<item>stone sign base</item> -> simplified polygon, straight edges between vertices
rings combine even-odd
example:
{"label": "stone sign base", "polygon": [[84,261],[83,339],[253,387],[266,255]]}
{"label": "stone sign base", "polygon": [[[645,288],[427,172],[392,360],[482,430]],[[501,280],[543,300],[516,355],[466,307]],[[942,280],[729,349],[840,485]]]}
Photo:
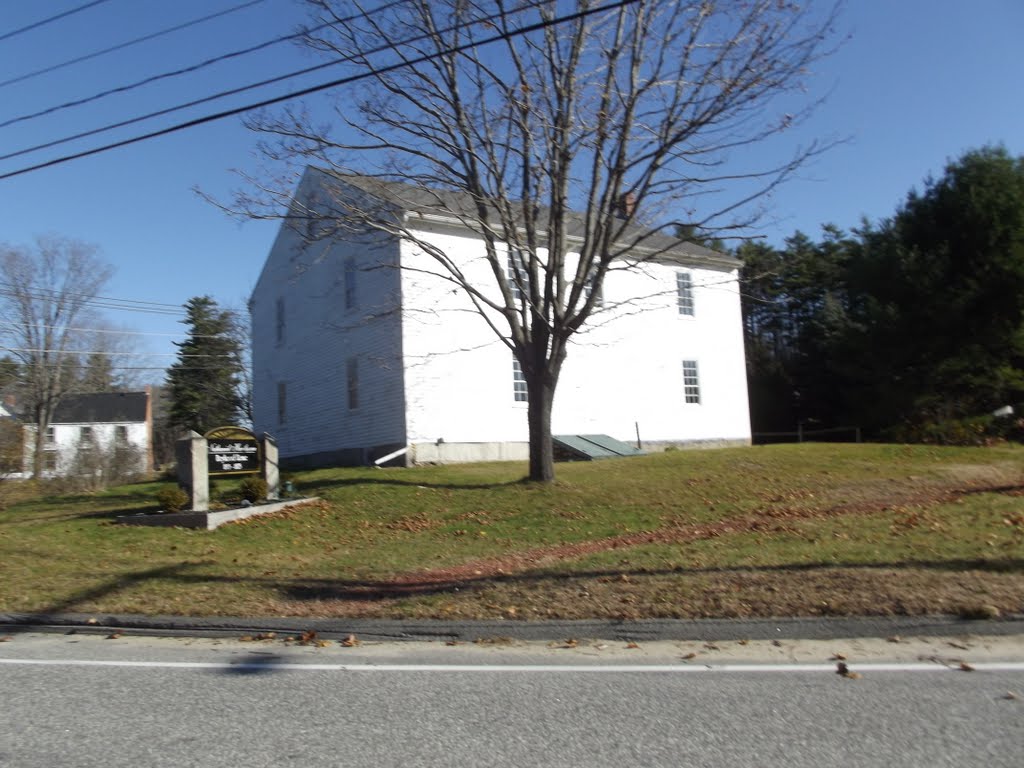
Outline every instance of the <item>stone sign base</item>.
{"label": "stone sign base", "polygon": [[142,514],[118,516],[116,519],[119,524],[165,527],[179,527],[212,530],[226,523],[258,515],[271,513],[293,506],[319,500],[319,497],[309,497],[253,505],[246,507],[215,511],[186,511],[175,513]]}

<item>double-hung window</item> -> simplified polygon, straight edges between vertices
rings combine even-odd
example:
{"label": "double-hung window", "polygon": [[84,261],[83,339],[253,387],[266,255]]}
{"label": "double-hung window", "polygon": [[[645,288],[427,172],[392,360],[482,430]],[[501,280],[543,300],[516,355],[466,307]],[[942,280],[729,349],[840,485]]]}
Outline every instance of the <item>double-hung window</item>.
{"label": "double-hung window", "polygon": [[521,303],[525,294],[524,290],[528,285],[528,260],[524,251],[517,249],[509,249],[507,261],[507,282],[513,298],[516,303]]}
{"label": "double-hung window", "polygon": [[694,316],[694,300],[692,274],[688,271],[676,271],[677,302],[678,314],[686,316]]}
{"label": "double-hung window", "polygon": [[698,363],[694,360],[682,360],[684,402],[688,404],[701,404],[701,399],[698,370]]}
{"label": "double-hung window", "polygon": [[346,368],[347,382],[347,404],[349,410],[354,410],[359,408],[359,379],[358,360],[355,356],[347,360]]}
{"label": "double-hung window", "polygon": [[345,308],[350,310],[358,307],[357,278],[357,268],[354,258],[347,258],[344,263],[344,292]]}
{"label": "double-hung window", "polygon": [[513,386],[514,400],[517,402],[528,402],[528,392],[526,379],[518,359],[513,354]]}

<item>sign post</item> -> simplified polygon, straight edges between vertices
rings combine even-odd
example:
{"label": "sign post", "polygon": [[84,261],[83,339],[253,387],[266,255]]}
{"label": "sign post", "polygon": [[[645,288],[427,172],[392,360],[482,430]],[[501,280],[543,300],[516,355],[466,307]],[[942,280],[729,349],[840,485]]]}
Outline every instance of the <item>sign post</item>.
{"label": "sign post", "polygon": [[273,438],[266,434],[259,440],[251,431],[235,426],[225,426],[212,429],[202,436],[194,432],[178,441],[176,450],[179,484],[189,492],[191,511],[198,512],[207,511],[209,507],[209,477],[254,474],[261,474],[267,482],[267,500],[275,500],[280,497],[279,488],[280,480],[277,445]]}

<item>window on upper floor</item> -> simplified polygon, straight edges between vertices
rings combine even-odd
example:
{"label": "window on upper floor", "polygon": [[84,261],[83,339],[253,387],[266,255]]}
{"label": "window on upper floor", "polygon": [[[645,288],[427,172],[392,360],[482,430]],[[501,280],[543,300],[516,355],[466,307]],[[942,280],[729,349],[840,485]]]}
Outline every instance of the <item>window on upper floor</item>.
{"label": "window on upper floor", "polygon": [[348,359],[346,366],[347,390],[347,401],[349,410],[356,410],[359,406],[359,382],[358,359],[354,357]]}
{"label": "window on upper floor", "polygon": [[46,446],[51,446],[55,444],[56,441],[55,436],[55,427],[49,425],[46,429],[44,438]]}
{"label": "window on upper floor", "polygon": [[[595,290],[595,286],[597,269],[596,264],[590,271],[584,287],[585,289],[585,297],[588,301]],[[597,290],[597,294],[594,303],[594,307],[598,308],[602,307],[604,303],[603,296],[603,286]]]}
{"label": "window on upper floor", "polygon": [[507,281],[514,300],[517,304],[523,302],[524,290],[528,284],[528,260],[525,253],[519,249],[510,249],[507,258]]}
{"label": "window on upper floor", "polygon": [[684,402],[688,404],[701,404],[700,386],[698,371],[698,363],[694,360],[682,360]]}
{"label": "window on upper floor", "polygon": [[528,402],[528,391],[526,379],[519,361],[513,353],[513,388],[514,400],[517,402]]}
{"label": "window on upper floor", "polygon": [[125,425],[116,425],[114,437],[117,444],[122,445],[126,444],[128,441],[128,427]]}
{"label": "window on upper floor", "polygon": [[285,337],[285,302],[283,297],[279,297],[276,301],[276,320],[275,324],[276,332],[276,341],[277,345],[283,345]]}
{"label": "window on upper floor", "polygon": [[358,307],[357,276],[357,270],[354,258],[349,257],[344,261],[344,287],[345,309],[354,309]]}
{"label": "window on upper floor", "polygon": [[79,439],[80,443],[89,443],[93,442],[94,436],[94,432],[92,426],[82,426],[80,429]]}
{"label": "window on upper floor", "polygon": [[692,276],[690,272],[686,271],[677,271],[676,275],[677,283],[677,305],[679,315],[694,316],[694,301]]}

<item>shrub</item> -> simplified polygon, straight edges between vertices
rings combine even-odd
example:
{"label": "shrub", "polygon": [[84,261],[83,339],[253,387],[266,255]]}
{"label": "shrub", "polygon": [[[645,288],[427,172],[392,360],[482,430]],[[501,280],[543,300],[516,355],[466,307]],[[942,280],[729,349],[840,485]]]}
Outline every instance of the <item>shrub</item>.
{"label": "shrub", "polygon": [[184,490],[177,486],[166,486],[159,491],[157,495],[157,499],[163,511],[168,512],[178,512],[189,503],[189,496]]}
{"label": "shrub", "polygon": [[266,481],[260,477],[252,476],[242,480],[239,485],[239,491],[243,499],[253,503],[266,497],[268,491],[268,487]]}

